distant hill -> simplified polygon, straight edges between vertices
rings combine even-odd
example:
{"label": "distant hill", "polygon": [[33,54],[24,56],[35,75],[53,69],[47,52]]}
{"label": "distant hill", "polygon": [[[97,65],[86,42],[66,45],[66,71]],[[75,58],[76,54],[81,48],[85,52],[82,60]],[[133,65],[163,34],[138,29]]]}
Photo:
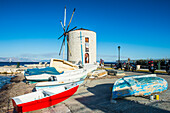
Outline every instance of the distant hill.
{"label": "distant hill", "polygon": [[1,57],[0,58],[0,62],[9,62],[9,58]]}
{"label": "distant hill", "polygon": [[9,62],[11,58],[12,63],[13,62],[50,62],[50,58],[49,60],[43,60],[39,59],[41,60],[28,58],[24,58],[10,57],[0,57],[0,62]]}

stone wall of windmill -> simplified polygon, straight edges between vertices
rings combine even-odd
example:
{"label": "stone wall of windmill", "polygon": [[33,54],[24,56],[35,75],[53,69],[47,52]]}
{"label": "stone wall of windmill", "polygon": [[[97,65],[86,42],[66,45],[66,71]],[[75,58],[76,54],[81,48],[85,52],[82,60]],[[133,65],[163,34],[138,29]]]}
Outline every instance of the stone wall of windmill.
{"label": "stone wall of windmill", "polygon": [[83,63],[95,63],[96,61],[96,32],[81,28],[82,29],[79,29],[69,32],[68,36],[69,40],[69,45],[71,54],[70,55],[68,50],[67,53],[67,57],[68,61],[70,61],[74,63],[80,63],[78,62],[82,61],[81,43],[80,37],[80,33],[81,31],[82,41],[83,57]]}

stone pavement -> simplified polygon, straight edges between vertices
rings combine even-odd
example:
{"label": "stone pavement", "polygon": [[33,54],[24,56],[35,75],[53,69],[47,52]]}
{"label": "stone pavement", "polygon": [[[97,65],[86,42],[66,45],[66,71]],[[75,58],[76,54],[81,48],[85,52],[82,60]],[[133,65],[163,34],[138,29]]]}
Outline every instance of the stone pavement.
{"label": "stone pavement", "polygon": [[[128,97],[120,99],[117,99],[117,103],[115,104],[114,104],[110,102],[111,96],[111,91],[110,89],[115,81],[118,79],[117,77],[109,78],[106,77],[102,79],[87,79],[84,83],[84,84],[80,86],[77,92],[70,98],[61,103],[49,108],[44,109],[32,112],[33,113],[38,113],[42,112],[47,113],[106,113],[104,112],[111,113],[115,113],[113,112],[120,113],[147,113],[154,113],[152,112],[161,113],[166,113],[170,112],[170,88],[169,86],[167,91],[160,94],[160,100],[158,101],[155,100],[151,101],[146,97]],[[167,80],[169,84],[170,82],[170,76],[166,74],[158,74],[158,76],[163,78]],[[141,73],[135,72],[124,72],[128,75],[143,75],[147,73],[145,73],[139,72]]]}

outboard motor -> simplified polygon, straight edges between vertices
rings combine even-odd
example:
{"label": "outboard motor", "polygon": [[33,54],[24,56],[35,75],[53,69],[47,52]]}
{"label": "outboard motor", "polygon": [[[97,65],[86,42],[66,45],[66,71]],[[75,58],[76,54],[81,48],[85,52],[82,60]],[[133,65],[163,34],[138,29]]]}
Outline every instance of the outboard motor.
{"label": "outboard motor", "polygon": [[154,73],[154,72],[156,69],[154,65],[154,64],[153,60],[149,61],[148,62],[148,67],[150,72],[153,73]]}
{"label": "outboard motor", "polygon": [[55,76],[51,76],[49,79],[49,81],[57,81],[57,77]]}
{"label": "outboard motor", "polygon": [[169,75],[170,73],[170,61],[169,59],[166,63],[166,71]]}

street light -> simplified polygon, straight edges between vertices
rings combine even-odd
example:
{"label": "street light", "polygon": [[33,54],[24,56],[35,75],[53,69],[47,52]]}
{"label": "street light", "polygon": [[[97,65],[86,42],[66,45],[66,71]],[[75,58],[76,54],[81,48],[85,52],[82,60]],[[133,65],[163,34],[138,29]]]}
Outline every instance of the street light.
{"label": "street light", "polygon": [[118,46],[118,61],[120,64],[120,46]]}

